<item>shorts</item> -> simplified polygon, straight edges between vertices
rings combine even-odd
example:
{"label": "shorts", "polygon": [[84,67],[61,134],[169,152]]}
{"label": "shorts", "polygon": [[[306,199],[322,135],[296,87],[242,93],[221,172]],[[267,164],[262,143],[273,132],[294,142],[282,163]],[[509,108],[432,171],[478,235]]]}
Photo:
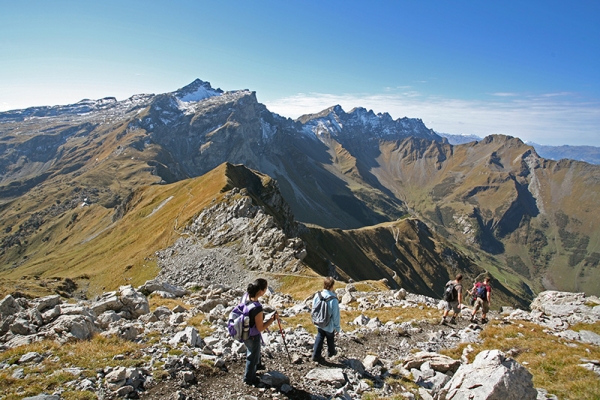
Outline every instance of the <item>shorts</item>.
{"label": "shorts", "polygon": [[459,305],[458,301],[454,301],[452,302],[447,302],[446,306],[446,310],[451,311],[453,311],[455,315],[458,315],[460,312],[460,308],[457,306]]}
{"label": "shorts", "polygon": [[489,302],[486,301],[480,298],[477,298],[475,303],[475,307],[474,310],[476,311],[480,308],[482,309],[482,313],[486,315],[489,311]]}

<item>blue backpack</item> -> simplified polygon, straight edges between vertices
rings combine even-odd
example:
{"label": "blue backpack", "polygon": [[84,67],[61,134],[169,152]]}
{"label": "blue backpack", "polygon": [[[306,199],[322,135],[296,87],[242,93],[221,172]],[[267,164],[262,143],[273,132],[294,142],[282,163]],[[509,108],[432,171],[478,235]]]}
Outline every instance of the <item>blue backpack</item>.
{"label": "blue backpack", "polygon": [[228,331],[231,337],[241,342],[245,341],[251,336],[255,336],[261,334],[255,326],[250,329],[250,312],[257,307],[263,307],[257,302],[246,301],[248,302],[238,304],[229,314],[228,323]]}
{"label": "blue backpack", "polygon": [[487,287],[484,285],[482,284],[478,286],[476,290],[476,297],[479,298],[484,299],[482,300],[487,301]]}

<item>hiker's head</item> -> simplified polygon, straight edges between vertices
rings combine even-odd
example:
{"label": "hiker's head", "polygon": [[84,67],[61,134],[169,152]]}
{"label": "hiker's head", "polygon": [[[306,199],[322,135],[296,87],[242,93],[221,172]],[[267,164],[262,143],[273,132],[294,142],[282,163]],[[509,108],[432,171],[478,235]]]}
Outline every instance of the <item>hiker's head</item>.
{"label": "hiker's head", "polygon": [[463,278],[462,274],[457,274],[455,278],[456,282],[460,282]]}
{"label": "hiker's head", "polygon": [[247,290],[248,294],[251,298],[256,297],[258,293],[262,291],[266,291],[268,287],[268,283],[266,279],[261,278],[257,279],[248,285]]}
{"label": "hiker's head", "polygon": [[323,288],[327,290],[331,290],[333,287],[335,283],[335,280],[331,277],[327,277],[324,279]]}
{"label": "hiker's head", "polygon": [[483,284],[489,285],[490,281],[490,278],[489,277],[485,277],[483,281],[485,283]]}

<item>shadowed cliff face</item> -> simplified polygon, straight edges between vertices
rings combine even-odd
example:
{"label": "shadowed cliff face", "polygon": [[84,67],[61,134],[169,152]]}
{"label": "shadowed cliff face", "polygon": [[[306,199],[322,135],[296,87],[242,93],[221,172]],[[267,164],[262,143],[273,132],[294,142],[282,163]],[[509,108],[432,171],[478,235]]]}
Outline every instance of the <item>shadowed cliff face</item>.
{"label": "shadowed cliff face", "polygon": [[[63,229],[72,229],[82,217],[81,204],[103,207],[96,217],[115,223],[131,209],[127,202],[138,188],[175,182],[204,175],[225,162],[244,165],[276,180],[282,197],[297,220],[327,228],[354,229],[386,223],[411,215],[417,217],[434,233],[462,247],[484,269],[504,279],[514,274],[535,291],[546,287],[600,294],[600,288],[592,278],[600,266],[600,243],[597,210],[599,186],[599,167],[572,161],[555,162],[539,158],[533,149],[517,139],[498,135],[462,145],[450,146],[419,120],[405,118],[394,120],[387,114],[378,114],[359,108],[346,112],[338,106],[293,121],[269,112],[249,90],[226,92],[213,89],[205,82],[198,81],[178,91],[159,95],[141,95],[119,102],[113,99],[89,100],[73,105],[0,112],[0,260],[4,268],[25,266],[48,250],[38,251],[51,243],[57,250],[74,235],[59,237]],[[236,184],[252,187],[255,183],[240,176]],[[520,287],[521,281],[508,286]],[[289,216],[279,215],[281,222]]]}

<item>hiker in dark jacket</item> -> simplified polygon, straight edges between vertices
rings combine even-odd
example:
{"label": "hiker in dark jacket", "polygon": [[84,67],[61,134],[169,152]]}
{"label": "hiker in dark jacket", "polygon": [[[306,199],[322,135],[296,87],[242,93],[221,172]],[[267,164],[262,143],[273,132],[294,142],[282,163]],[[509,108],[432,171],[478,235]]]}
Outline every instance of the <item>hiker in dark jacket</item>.
{"label": "hiker in dark jacket", "polygon": [[477,311],[481,308],[482,312],[482,317],[481,322],[486,324],[487,320],[487,313],[489,312],[489,308],[491,300],[491,293],[490,278],[486,277],[483,282],[474,288],[476,294],[476,298],[474,307],[471,318],[471,322],[476,322],[476,315]]}
{"label": "hiker in dark jacket", "polygon": [[[328,324],[322,328],[317,327],[317,334],[313,348],[312,361],[319,362],[323,362],[322,351],[325,339],[327,341],[328,355],[330,358],[337,354],[335,347],[335,334],[340,332],[340,317],[339,302],[335,293],[332,291],[335,281],[332,277],[326,277],[324,280],[324,288],[321,292],[322,298],[327,298],[333,296],[334,298],[328,301],[327,304],[331,317]],[[318,292],[313,299],[313,309],[319,299]]]}
{"label": "hiker in dark jacket", "polygon": [[244,383],[251,385],[255,385],[259,383],[259,379],[256,375],[257,369],[261,359],[261,342],[262,344],[261,332],[268,328],[278,317],[276,312],[265,322],[263,308],[258,299],[265,294],[268,289],[268,282],[264,279],[260,278],[248,285],[247,292],[243,297],[242,302],[254,302],[256,306],[250,311],[249,318],[249,338],[243,342],[247,348],[246,357],[246,364],[244,376]]}
{"label": "hiker in dark jacket", "polygon": [[449,285],[453,285],[456,292],[456,297],[453,299],[447,302],[443,315],[441,319],[440,324],[446,324],[446,318],[451,310],[454,313],[450,321],[452,324],[456,323],[456,316],[460,314],[460,311],[462,307],[462,286],[461,282],[463,278],[462,274],[458,274],[452,282],[452,280],[446,283],[445,287],[448,287]]}

